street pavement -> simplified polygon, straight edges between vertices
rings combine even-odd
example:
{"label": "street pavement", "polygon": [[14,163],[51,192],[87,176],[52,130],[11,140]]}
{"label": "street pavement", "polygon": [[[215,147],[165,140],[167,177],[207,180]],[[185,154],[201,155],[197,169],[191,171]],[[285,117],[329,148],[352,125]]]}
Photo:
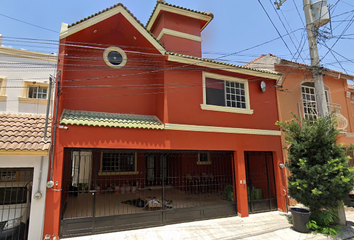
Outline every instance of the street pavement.
{"label": "street pavement", "polygon": [[210,220],[200,221],[185,223],[169,225],[158,227],[127,231],[70,238],[64,238],[67,240],[156,240],[215,240],[213,239],[223,240],[244,239],[253,240],[284,239],[289,240],[294,239],[298,240],[309,239],[354,239],[354,208],[345,207],[347,225],[342,228],[341,233],[334,238],[328,237],[324,235],[315,233],[300,233],[294,230],[288,220],[289,214],[282,212],[272,212],[253,214],[246,218],[236,217],[232,217]]}

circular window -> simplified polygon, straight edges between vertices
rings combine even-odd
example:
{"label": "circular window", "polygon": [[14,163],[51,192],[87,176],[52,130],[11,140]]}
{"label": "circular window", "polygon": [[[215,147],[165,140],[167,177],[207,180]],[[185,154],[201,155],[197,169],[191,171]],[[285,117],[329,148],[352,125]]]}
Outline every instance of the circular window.
{"label": "circular window", "polygon": [[103,56],[104,60],[107,65],[113,68],[119,68],[123,67],[126,63],[127,61],[127,57],[124,51],[118,47],[109,47],[104,51]]}

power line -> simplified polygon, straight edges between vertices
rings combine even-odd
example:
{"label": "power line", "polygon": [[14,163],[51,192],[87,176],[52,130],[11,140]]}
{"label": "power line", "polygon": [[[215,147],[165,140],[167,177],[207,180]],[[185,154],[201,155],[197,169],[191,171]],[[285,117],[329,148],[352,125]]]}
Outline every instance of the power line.
{"label": "power line", "polygon": [[341,37],[349,28],[353,23],[354,21],[354,15],[353,15],[350,21],[347,25],[343,30],[339,37],[338,37],[334,43],[329,49],[326,54],[322,57],[320,61],[322,61],[328,54],[338,42]]}
{"label": "power line", "polygon": [[293,57],[294,57],[294,56],[287,44],[278,30],[274,23],[270,17],[268,13],[264,7],[260,0],[258,0],[259,3],[263,9],[267,16],[271,22],[273,26],[282,40],[288,50]]}
{"label": "power line", "polygon": [[295,1],[296,0],[293,0],[293,4],[294,4],[299,17],[301,21],[303,26],[305,26],[305,24],[301,16],[297,5]]}
{"label": "power line", "polygon": [[4,14],[1,14],[0,12],[0,16],[2,16],[16,21],[29,25],[40,28],[41,29],[42,29],[53,32],[58,33],[60,32],[50,29],[46,28],[41,26],[26,22],[27,21],[20,20],[13,17],[8,16]]}
{"label": "power line", "polygon": [[[269,0],[271,5],[272,5],[272,6],[280,21],[282,25],[287,33],[288,35],[289,33],[279,14],[278,12],[272,3],[272,0]],[[298,52],[299,48],[296,47],[296,45],[291,37],[290,36],[290,41],[291,41],[296,50],[296,53],[295,54]],[[303,61],[305,60],[303,60],[301,55],[299,55]],[[293,59],[295,59],[295,55],[294,56],[293,54]],[[284,16],[285,20],[287,19]],[[297,41],[296,37],[295,38]]]}

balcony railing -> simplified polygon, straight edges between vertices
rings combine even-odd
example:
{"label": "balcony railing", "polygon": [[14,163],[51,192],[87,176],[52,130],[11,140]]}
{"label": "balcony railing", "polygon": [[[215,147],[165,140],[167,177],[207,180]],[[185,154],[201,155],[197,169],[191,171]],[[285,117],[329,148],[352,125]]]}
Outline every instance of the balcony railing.
{"label": "balcony railing", "polygon": [[[300,116],[302,118],[311,119],[315,119],[319,116],[316,102],[299,102],[298,105]],[[346,130],[348,126],[348,121],[340,112],[341,108],[340,104],[333,103],[329,103],[328,105],[328,109],[330,113],[333,112],[336,119],[336,124],[338,129],[342,132],[346,132],[348,130]]]}

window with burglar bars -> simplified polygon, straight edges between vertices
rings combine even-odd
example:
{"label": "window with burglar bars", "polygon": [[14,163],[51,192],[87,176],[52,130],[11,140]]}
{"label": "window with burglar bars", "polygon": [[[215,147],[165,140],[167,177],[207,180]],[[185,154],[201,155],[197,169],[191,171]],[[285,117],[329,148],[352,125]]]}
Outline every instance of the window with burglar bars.
{"label": "window with burglar bars", "polygon": [[[318,111],[316,94],[314,84],[313,82],[306,82],[301,85],[302,98],[303,104],[304,117],[307,119],[316,119],[318,115]],[[328,92],[326,89],[325,91],[326,102],[328,106],[329,99],[328,96]]]}
{"label": "window with burglar bars", "polygon": [[28,98],[41,99],[46,99],[47,97],[47,87],[37,86],[32,86],[28,88]]}
{"label": "window with burglar bars", "polygon": [[101,173],[124,173],[135,172],[136,170],[136,153],[127,153],[107,152],[103,152],[102,155],[101,169]]}

